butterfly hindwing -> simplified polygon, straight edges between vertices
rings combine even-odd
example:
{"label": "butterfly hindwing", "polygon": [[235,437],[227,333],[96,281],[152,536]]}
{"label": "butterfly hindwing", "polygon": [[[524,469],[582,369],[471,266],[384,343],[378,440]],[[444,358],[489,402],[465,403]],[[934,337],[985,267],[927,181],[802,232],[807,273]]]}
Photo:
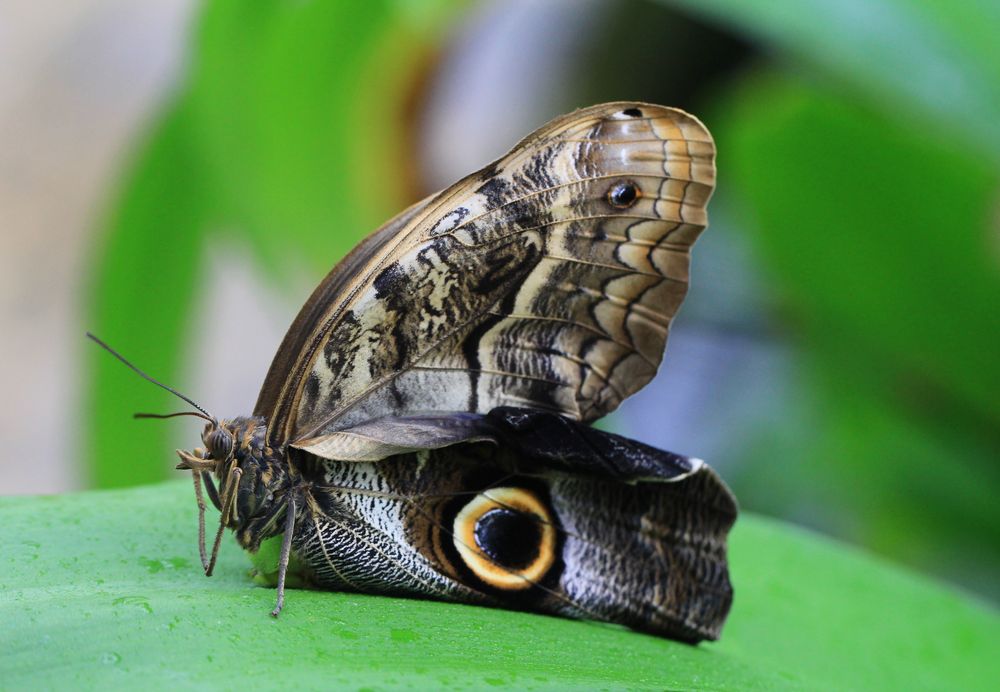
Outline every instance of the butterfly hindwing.
{"label": "butterfly hindwing", "polygon": [[725,538],[736,516],[735,499],[713,471],[702,464],[551,414],[521,409],[502,409],[476,417],[478,431],[493,431],[489,443],[464,443],[371,461],[323,461],[311,495],[317,507],[310,522],[296,531],[296,552],[311,577],[322,587],[431,597],[615,622],[660,635],[693,641],[717,638],[733,597],[726,566]]}

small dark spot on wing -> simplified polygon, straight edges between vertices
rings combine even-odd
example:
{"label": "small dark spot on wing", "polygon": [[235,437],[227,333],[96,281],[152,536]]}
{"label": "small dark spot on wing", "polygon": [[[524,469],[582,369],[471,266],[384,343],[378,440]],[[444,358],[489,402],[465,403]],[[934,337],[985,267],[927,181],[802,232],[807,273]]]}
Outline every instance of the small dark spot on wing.
{"label": "small dark spot on wing", "polygon": [[495,177],[488,180],[476,190],[476,193],[483,196],[487,199],[487,209],[494,209],[502,205],[508,198],[510,191],[510,184],[504,179],[499,177]]}
{"label": "small dark spot on wing", "polygon": [[638,199],[642,195],[637,185],[631,181],[620,181],[611,186],[607,194],[607,199],[610,205],[617,209],[626,209],[632,206]]}
{"label": "small dark spot on wing", "polygon": [[402,282],[405,275],[398,262],[394,262],[385,268],[375,279],[373,283],[376,293],[377,298],[382,299],[395,295],[399,290]]}

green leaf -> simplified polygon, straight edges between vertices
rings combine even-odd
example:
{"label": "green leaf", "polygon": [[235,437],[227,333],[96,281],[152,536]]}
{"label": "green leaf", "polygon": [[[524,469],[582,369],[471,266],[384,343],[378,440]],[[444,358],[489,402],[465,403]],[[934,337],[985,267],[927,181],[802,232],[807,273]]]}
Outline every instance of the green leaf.
{"label": "green leaf", "polygon": [[269,616],[275,591],[252,586],[246,558],[227,537],[214,578],[202,577],[195,547],[195,510],[190,484],[172,483],[158,486],[57,497],[0,499],[0,540],[6,548],[0,560],[1,678],[10,689],[119,686],[159,689],[182,687],[319,687],[425,688],[506,686],[522,689],[581,687],[627,689],[989,689],[1000,673],[994,650],[1000,631],[1000,615],[981,603],[822,538],[754,516],[742,516],[731,538],[731,568],[736,591],[735,607],[720,642],[693,647],[609,626],[477,607],[326,592],[289,591],[286,609],[277,621]]}
{"label": "green leaf", "polygon": [[[173,383],[181,361],[188,312],[193,304],[202,240],[211,204],[199,159],[191,145],[189,112],[179,107],[167,114],[135,164],[105,233],[94,251],[86,327],[156,376]],[[121,487],[164,479],[166,468],[157,465],[130,463],[152,448],[169,449],[167,425],[121,425],[134,411],[176,411],[177,400],[162,390],[154,388],[81,336],[80,346],[85,352],[91,378],[86,387],[84,411],[91,412],[85,428],[89,484],[101,487]]]}
{"label": "green leaf", "polygon": [[992,345],[1000,342],[1000,317],[990,309],[1000,291],[1000,273],[991,251],[993,207],[1000,174],[970,153],[953,149],[950,142],[933,137],[915,139],[885,118],[853,102],[850,94],[775,75],[762,75],[744,82],[740,91],[731,95],[714,124],[720,150],[726,153],[724,184],[731,183],[746,206],[747,220],[760,256],[771,272],[785,302],[807,329],[837,334],[836,352],[857,348],[878,353],[894,371],[912,370],[979,408],[982,415],[1000,420],[1000,374]]}
{"label": "green leaf", "polygon": [[[756,510],[798,516],[908,561],[927,566],[995,593],[995,571],[1000,563],[1000,511],[990,491],[998,483],[996,426],[1000,423],[1000,375],[994,348],[1000,341],[1000,317],[993,306],[1000,291],[1000,277],[993,252],[993,216],[1000,175],[989,162],[938,137],[920,138],[833,86],[769,73],[752,75],[718,107],[718,117],[709,119],[726,160],[719,178],[742,203],[743,232],[751,238],[787,323],[792,324],[803,350],[798,381],[811,386],[814,410],[809,420],[783,421],[762,435],[732,480],[741,498]],[[797,438],[776,454],[775,435]]]}
{"label": "green leaf", "polygon": [[[408,99],[430,61],[434,44],[455,1],[443,0],[414,7],[402,2],[340,3],[291,3],[278,0],[206,2],[197,30],[190,79],[153,132],[127,176],[91,262],[92,286],[87,303],[86,326],[163,381],[178,383],[208,234],[224,232],[229,243],[242,241],[253,249],[263,272],[285,277],[307,265],[319,279],[361,238],[415,197],[409,172]],[[119,487],[164,479],[166,467],[128,463],[144,450],[169,448],[170,425],[120,425],[131,412],[176,410],[175,401],[141,381],[115,361],[87,344],[88,381],[86,387],[88,481],[98,487]]]}
{"label": "green leaf", "polygon": [[972,2],[893,0],[778,0],[758,1],[736,0],[665,0],[760,39],[784,52],[796,64],[817,67],[844,83],[864,89],[870,101],[898,119],[918,127],[929,136],[957,140],[956,146],[970,148],[1000,164],[1000,129],[996,126],[1000,113],[1000,53],[996,49],[996,37],[1000,31],[1000,10],[995,2],[980,0]]}
{"label": "green leaf", "polygon": [[[209,4],[196,36],[196,60],[189,97],[197,117],[198,139],[208,170],[234,214],[230,220],[251,243],[265,271],[288,267],[288,259],[305,262],[321,276],[355,243],[412,200],[416,183],[412,177],[408,107],[423,73],[430,65],[431,50],[445,21],[443,11],[418,14],[398,2],[332,3],[244,2],[240,0],[216,0]],[[430,2],[424,10],[454,6],[454,2]]]}

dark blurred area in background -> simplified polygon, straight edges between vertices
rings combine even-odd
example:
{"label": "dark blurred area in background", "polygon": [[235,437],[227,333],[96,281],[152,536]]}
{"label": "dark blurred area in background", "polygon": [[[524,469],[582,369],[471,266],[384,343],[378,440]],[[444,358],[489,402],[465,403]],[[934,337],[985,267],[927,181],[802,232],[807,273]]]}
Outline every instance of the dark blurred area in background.
{"label": "dark blurred area in background", "polygon": [[707,459],[731,484],[744,509],[789,519],[962,584],[995,601],[1000,595],[1000,369],[1000,128],[999,7],[973,2],[694,0],[313,3],[156,0],[139,9],[126,2],[89,0],[57,16],[20,2],[0,11],[0,33],[27,38],[7,42],[0,91],[0,210],[4,215],[5,344],[4,494],[143,484],[170,477],[171,450],[196,443],[196,424],[130,421],[133,410],[173,410],[174,402],[83,342],[82,331],[92,329],[156,376],[176,385],[222,417],[249,413],[276,344],[315,282],[358,240],[412,201],[484,165],[552,116],[596,102],[629,98],[682,107],[701,117],[718,140],[719,183],[707,231],[694,250],[692,290],[673,330],[660,376],[602,425],[658,446]]}

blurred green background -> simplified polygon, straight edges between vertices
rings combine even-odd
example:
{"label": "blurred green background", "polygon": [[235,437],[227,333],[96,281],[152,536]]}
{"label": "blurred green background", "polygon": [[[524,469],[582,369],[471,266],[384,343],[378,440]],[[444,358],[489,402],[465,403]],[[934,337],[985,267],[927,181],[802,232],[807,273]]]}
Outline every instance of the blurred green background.
{"label": "blurred green background", "polygon": [[[975,0],[641,0],[568,2],[377,2],[201,0],[187,32],[184,73],[121,168],[89,250],[80,321],[160,379],[174,384],[222,417],[248,413],[282,331],[319,278],[361,238],[408,203],[487,163],[552,116],[596,102],[626,98],[680,106],[702,117],[718,141],[719,188],[710,208],[711,226],[694,251],[692,292],[676,324],[660,376],[606,423],[609,427],[665,448],[706,458],[730,483],[745,508],[810,526],[963,585],[996,601],[1000,594],[1000,363],[1000,50],[1000,4]],[[82,472],[85,487],[121,487],[168,478],[171,448],[199,444],[196,423],[130,422],[131,411],[176,411],[178,403],[81,340]],[[218,282],[231,273],[235,261],[256,288]]]}

